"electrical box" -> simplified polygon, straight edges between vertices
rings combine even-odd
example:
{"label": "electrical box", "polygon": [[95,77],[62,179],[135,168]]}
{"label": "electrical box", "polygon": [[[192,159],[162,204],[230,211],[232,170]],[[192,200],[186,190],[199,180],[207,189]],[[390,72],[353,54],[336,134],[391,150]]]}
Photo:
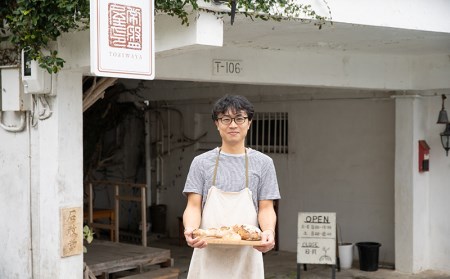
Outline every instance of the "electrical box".
{"label": "electrical box", "polygon": [[52,77],[50,73],[46,70],[42,68],[38,65],[37,61],[29,59],[24,51],[22,50],[21,64],[22,66],[22,81],[24,89],[24,93],[29,94],[51,94],[51,87]]}
{"label": "electrical box", "polygon": [[31,96],[24,94],[20,78],[21,73],[19,68],[4,68],[0,70],[1,82],[1,102],[1,111],[23,111],[30,110],[31,100]]}
{"label": "electrical box", "polygon": [[427,144],[425,140],[419,140],[419,154],[418,158],[419,162],[419,172],[424,172],[429,171],[429,152],[430,148],[428,144]]}

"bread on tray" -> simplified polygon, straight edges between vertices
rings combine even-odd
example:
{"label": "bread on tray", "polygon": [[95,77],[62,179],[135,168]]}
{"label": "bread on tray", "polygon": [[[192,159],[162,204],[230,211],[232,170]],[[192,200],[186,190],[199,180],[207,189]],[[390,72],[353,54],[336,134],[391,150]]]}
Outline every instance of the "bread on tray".
{"label": "bread on tray", "polygon": [[243,240],[256,241],[261,240],[261,231],[258,227],[244,224],[245,225],[235,225],[231,227],[223,226],[219,228],[197,229],[193,231],[193,237],[209,237],[225,239],[230,240]]}

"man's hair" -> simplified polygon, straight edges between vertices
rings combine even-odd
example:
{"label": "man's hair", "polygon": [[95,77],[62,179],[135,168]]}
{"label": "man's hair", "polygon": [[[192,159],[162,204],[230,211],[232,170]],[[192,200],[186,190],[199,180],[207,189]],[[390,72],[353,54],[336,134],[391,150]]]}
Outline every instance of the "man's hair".
{"label": "man's hair", "polygon": [[254,113],[254,108],[253,106],[246,97],[238,95],[225,95],[216,102],[213,108],[212,113],[212,118],[214,121],[218,120],[218,114],[224,114],[230,110],[234,113],[238,113],[240,111],[246,112],[249,121],[252,120]]}

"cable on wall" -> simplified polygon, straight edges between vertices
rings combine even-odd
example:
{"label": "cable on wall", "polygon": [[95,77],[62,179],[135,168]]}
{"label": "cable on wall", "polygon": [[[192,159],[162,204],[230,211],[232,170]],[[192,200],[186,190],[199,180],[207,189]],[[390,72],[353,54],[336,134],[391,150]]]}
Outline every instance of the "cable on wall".
{"label": "cable on wall", "polygon": [[0,127],[9,132],[20,132],[24,130],[26,126],[25,117],[26,119],[26,112],[22,111],[20,113],[20,124],[16,126],[17,125],[7,125],[3,123],[2,115],[3,113],[4,112],[0,111]]}

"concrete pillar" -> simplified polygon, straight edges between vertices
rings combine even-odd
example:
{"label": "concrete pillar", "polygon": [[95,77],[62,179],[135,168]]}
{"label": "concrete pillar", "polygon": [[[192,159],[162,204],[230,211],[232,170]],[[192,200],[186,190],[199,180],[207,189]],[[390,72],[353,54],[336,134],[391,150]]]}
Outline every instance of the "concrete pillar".
{"label": "concrete pillar", "polygon": [[395,192],[395,266],[398,271],[410,273],[416,273],[427,268],[428,250],[428,241],[429,207],[428,202],[429,190],[428,173],[419,173],[418,168],[418,140],[426,140],[426,122],[427,118],[426,103],[418,96],[396,96],[396,117]]}
{"label": "concrete pillar", "polygon": [[[82,73],[67,70],[63,70],[56,76],[56,83],[53,84],[57,96],[47,98],[52,114],[47,120],[36,120],[36,126],[31,128],[31,212],[32,224],[31,235],[33,252],[32,253],[33,278],[82,278],[83,264],[83,254],[66,257],[61,257],[61,232],[60,209],[68,207],[83,207],[83,181],[82,116]],[[78,231],[81,237],[83,232]]]}
{"label": "concrete pillar", "polygon": [[[20,132],[9,132],[0,127],[0,218],[2,227],[0,230],[0,278],[31,278],[31,241],[30,237],[31,233],[30,220],[30,167],[29,160],[30,156],[29,135],[28,123],[24,130]],[[2,112],[2,123],[5,125],[12,125],[17,126],[20,122],[20,115],[26,112]]]}

